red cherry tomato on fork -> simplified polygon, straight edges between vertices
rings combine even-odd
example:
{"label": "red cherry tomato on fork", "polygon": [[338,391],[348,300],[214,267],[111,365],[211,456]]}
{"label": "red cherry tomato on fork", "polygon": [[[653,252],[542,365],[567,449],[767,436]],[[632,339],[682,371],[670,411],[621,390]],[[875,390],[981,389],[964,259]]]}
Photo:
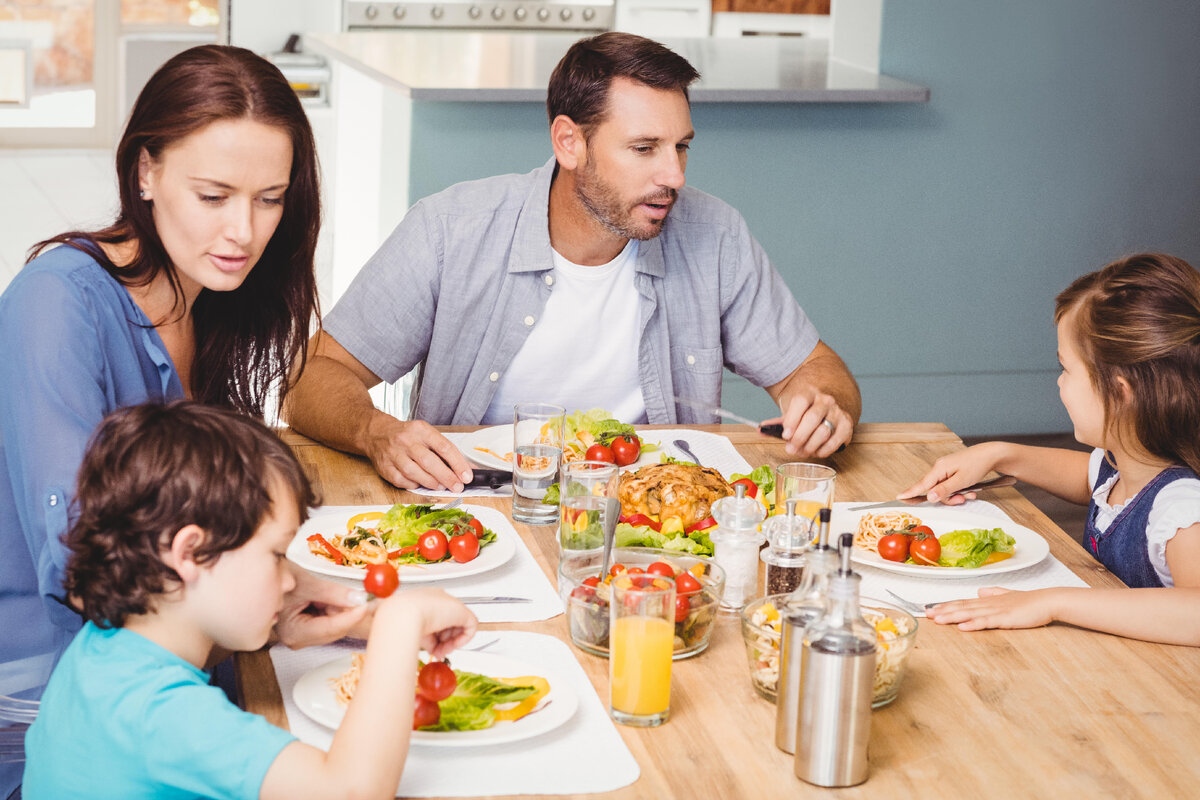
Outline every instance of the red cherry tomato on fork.
{"label": "red cherry tomato on fork", "polygon": [[363,584],[366,591],[378,598],[385,598],[391,595],[399,586],[399,580],[397,570],[389,563],[381,563],[377,564],[371,564],[367,566]]}
{"label": "red cherry tomato on fork", "polygon": [[448,543],[445,533],[437,529],[429,529],[418,539],[418,553],[427,560],[433,562],[439,561],[447,557]]}
{"label": "red cherry tomato on fork", "polygon": [[608,463],[616,463],[615,455],[612,449],[601,444],[594,444],[587,449],[585,459],[589,461],[602,461]]}
{"label": "red cherry tomato on fork", "polygon": [[626,466],[635,462],[640,455],[641,446],[640,441],[637,436],[619,436],[612,441],[610,447],[615,459],[615,463],[619,466]]}
{"label": "red cherry tomato on fork", "polygon": [[450,539],[448,545],[449,552],[454,561],[464,563],[471,561],[478,555],[480,548],[478,536],[471,530]]}

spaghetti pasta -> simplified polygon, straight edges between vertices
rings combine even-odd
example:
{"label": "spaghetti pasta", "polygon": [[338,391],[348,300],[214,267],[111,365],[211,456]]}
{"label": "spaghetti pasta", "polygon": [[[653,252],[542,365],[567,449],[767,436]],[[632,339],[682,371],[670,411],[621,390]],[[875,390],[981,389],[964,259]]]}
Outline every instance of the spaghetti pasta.
{"label": "spaghetti pasta", "polygon": [[878,547],[878,541],[890,531],[903,530],[922,524],[920,519],[904,511],[886,511],[878,514],[865,514],[860,518],[854,541],[855,546],[875,552]]}
{"label": "spaghetti pasta", "polygon": [[354,653],[352,657],[351,666],[343,673],[337,677],[329,680],[337,701],[343,708],[348,706],[357,688],[362,667],[365,657],[364,653]]}

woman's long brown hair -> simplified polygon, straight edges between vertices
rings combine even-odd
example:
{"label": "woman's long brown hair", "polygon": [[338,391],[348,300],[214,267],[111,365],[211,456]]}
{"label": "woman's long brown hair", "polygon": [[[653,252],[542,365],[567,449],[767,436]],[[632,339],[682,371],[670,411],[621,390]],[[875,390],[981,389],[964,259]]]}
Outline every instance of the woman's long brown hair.
{"label": "woman's long brown hair", "polygon": [[[320,222],[319,180],[314,141],[308,119],[290,85],[275,66],[246,49],[204,44],[172,57],[152,76],[138,97],[115,155],[121,211],[112,225],[96,231],[70,231],[39,243],[30,250],[31,260],[52,244],[64,244],[88,252],[123,286],[146,286],[164,272],[175,290],[176,308],[184,308],[180,281],[155,228],[150,204],[139,197],[139,160],[143,149],[155,160],[170,146],[216,121],[248,119],[287,131],[292,144],[292,166],[281,219],[261,257],[238,289],[227,292],[201,291],[192,308],[196,345],[191,391],[197,401],[231,407],[261,417],[271,386],[277,386],[282,400],[291,366],[306,355],[310,324],[318,312],[314,258]],[[132,262],[117,268],[98,245],[132,242],[139,246]]]}

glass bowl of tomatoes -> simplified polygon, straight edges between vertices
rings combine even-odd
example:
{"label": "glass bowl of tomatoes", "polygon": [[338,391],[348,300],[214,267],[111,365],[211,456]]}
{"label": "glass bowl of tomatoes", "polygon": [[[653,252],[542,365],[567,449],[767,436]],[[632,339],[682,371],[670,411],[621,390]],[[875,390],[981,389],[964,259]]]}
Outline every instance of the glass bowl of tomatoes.
{"label": "glass bowl of tomatoes", "polygon": [[622,571],[649,572],[673,579],[676,584],[675,632],[673,659],[685,658],[702,652],[708,645],[724,588],[725,576],[723,568],[710,559],[662,549],[632,547],[613,549],[609,575],[601,582],[599,574],[602,558],[599,552],[573,563],[559,573],[559,589],[567,608],[567,619],[572,641],[579,649],[606,658],[609,653],[609,606],[611,578]]}
{"label": "glass bowl of tomatoes", "polygon": [[[873,707],[881,707],[893,701],[897,696],[908,658],[915,643],[918,622],[911,614],[886,601],[863,596],[859,603],[864,618],[876,631],[876,659],[873,698]],[[746,645],[753,688],[765,699],[775,703],[779,670],[779,653],[783,616],[790,594],[776,594],[757,598],[746,604],[741,611],[742,633]]]}

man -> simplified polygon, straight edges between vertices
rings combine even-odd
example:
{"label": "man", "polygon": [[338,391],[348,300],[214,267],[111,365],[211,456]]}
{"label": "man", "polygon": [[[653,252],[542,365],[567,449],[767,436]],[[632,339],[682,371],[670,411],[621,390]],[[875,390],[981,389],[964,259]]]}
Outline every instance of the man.
{"label": "man", "polygon": [[[287,414],[292,427],[333,447],[367,455],[383,477],[399,487],[460,488],[471,476],[469,462],[431,425],[510,422],[515,401],[554,401],[570,411],[602,406],[627,423],[711,423],[713,415],[675,401],[678,396],[717,406],[723,365],[764,387],[781,408],[786,448],[790,454],[828,456],[849,439],[861,409],[859,390],[843,361],[820,338],[736,210],[684,184],[688,149],[693,137],[687,88],[699,75],[686,60],[653,41],[612,31],[574,44],[551,75],[547,102],[554,159],[535,172],[462,183],[417,203],[356,278],[314,339],[309,360],[288,396]],[[381,380],[394,381],[419,364],[421,372],[412,421],[403,422],[374,408],[366,391]]]}

